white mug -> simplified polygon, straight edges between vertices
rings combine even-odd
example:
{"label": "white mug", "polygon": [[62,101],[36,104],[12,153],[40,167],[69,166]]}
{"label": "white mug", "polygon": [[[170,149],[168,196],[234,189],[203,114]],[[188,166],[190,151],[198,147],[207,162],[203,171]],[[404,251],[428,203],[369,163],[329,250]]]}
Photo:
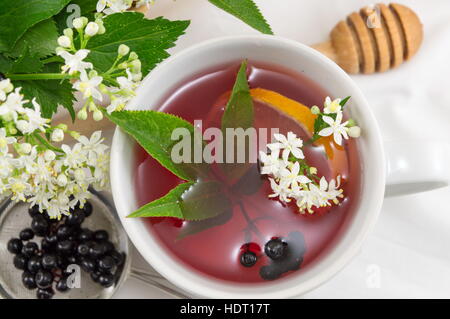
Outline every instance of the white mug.
{"label": "white mug", "polygon": [[280,66],[305,75],[319,84],[334,97],[352,96],[350,114],[361,127],[363,132],[358,142],[362,165],[362,188],[359,206],[345,232],[332,249],[313,266],[297,272],[285,278],[259,284],[240,284],[216,280],[190,269],[174,259],[158,242],[141,219],[125,217],[138,208],[135,189],[135,141],[120,129],[116,129],[111,150],[111,182],[114,201],[124,227],[132,241],[141,254],[157,271],[171,282],[196,297],[217,298],[286,298],[298,296],[314,288],[328,280],[347,264],[358,251],[363,241],[374,225],[380,212],[385,192],[386,181],[389,186],[388,193],[395,195],[422,191],[448,185],[449,177],[448,171],[449,147],[445,144],[428,144],[420,143],[420,148],[416,148],[416,143],[393,143],[384,147],[378,125],[365,98],[353,81],[339,66],[321,54],[310,48],[297,42],[273,36],[259,35],[221,38],[199,44],[169,58],[154,69],[144,80],[132,102],[128,105],[128,109],[148,109],[158,107],[158,103],[181,83],[195,75],[217,66],[246,59]]}

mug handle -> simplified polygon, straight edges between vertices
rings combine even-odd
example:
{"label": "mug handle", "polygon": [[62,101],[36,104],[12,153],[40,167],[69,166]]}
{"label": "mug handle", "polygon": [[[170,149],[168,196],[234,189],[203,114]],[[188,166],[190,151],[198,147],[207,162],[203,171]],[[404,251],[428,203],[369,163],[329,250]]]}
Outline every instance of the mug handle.
{"label": "mug handle", "polygon": [[405,195],[429,191],[450,185],[450,143],[439,141],[432,142],[428,141],[402,142],[390,141],[385,143],[385,148],[387,160],[387,179],[385,197]]}

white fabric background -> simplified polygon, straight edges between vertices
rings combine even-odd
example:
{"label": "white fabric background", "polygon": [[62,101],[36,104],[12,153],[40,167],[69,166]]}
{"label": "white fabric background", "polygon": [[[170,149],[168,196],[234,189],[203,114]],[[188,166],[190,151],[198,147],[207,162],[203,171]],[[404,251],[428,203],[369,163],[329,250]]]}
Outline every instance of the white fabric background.
{"label": "white fabric background", "polygon": [[[308,298],[450,298],[450,207],[447,199],[450,194],[448,187],[436,191],[409,196],[386,199],[377,226],[364,245],[358,256],[342,271],[331,280],[303,297]],[[396,0],[409,6],[419,14],[425,27],[425,38],[422,48],[413,60],[397,69],[383,74],[353,77],[365,94],[381,126],[385,140],[417,140],[419,148],[422,141],[429,139],[446,140],[450,134],[450,0]],[[324,41],[337,21],[372,1],[358,0],[256,0],[276,34],[308,44]],[[205,0],[157,0],[157,4],[152,7],[149,17],[164,16],[170,19],[191,19],[191,25],[172,52],[176,52],[201,41],[225,35],[251,34],[256,32],[239,21],[215,8]],[[114,297],[119,298],[165,298],[166,295],[131,278]],[[136,252],[135,264],[142,268],[148,266]]]}

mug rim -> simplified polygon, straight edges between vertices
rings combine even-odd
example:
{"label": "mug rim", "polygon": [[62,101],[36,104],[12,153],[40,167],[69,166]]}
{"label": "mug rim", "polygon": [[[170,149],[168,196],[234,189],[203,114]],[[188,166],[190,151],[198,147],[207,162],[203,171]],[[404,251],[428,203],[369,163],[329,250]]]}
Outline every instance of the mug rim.
{"label": "mug rim", "polygon": [[[131,155],[130,138],[122,130],[117,127],[114,134],[111,152],[111,160],[110,169],[112,193],[120,219],[131,240],[146,261],[170,282],[196,296],[211,298],[287,298],[304,294],[328,280],[343,268],[357,253],[367,235],[374,226],[380,211],[384,195],[386,164],[380,131],[374,116],[368,104],[361,91],[345,71],[332,61],[313,49],[296,41],[276,36],[260,35],[245,35],[243,36],[229,36],[208,40],[192,46],[173,55],[161,63],[147,75],[137,92],[137,96],[128,104],[128,109],[136,109],[139,95],[145,94],[146,86],[152,77],[148,75],[163,74],[165,69],[175,61],[185,59],[202,52],[216,48],[236,45],[254,41],[263,46],[274,46],[278,45],[297,52],[300,55],[316,60],[327,67],[329,72],[339,80],[346,81],[352,92],[352,96],[357,96],[358,108],[364,108],[364,118],[370,126],[370,148],[372,155],[377,153],[378,157],[371,167],[371,171],[376,171],[379,178],[371,183],[375,185],[368,201],[366,215],[360,222],[359,229],[346,229],[341,237],[348,237],[352,234],[353,238],[345,242],[341,238],[331,252],[327,252],[322,261],[315,265],[309,271],[309,277],[302,274],[289,276],[287,280],[282,279],[270,283],[254,284],[244,284],[224,282],[210,278],[205,275],[190,269],[161,249],[161,245],[151,240],[155,237],[147,230],[143,230],[143,222],[139,219],[124,218],[132,211],[134,198],[123,195],[123,189],[127,187],[124,177],[124,165]],[[355,215],[360,215],[361,206]],[[292,281],[290,285],[284,284],[288,281]],[[283,280],[283,285],[276,283]],[[265,62],[272,62],[268,58]],[[130,167],[127,172],[132,173]],[[359,146],[357,151],[362,152]],[[320,266],[319,270],[313,270]]]}

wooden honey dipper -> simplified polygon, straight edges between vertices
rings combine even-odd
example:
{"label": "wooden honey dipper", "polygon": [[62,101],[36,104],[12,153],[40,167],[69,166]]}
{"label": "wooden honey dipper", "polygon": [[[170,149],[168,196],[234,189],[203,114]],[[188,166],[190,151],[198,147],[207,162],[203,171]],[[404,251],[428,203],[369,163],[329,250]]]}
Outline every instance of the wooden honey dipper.
{"label": "wooden honey dipper", "polygon": [[423,27],[418,17],[412,10],[405,6],[393,3],[389,5],[379,4],[372,7],[366,7],[349,15],[346,20],[340,21],[331,32],[329,41],[311,46],[333,60],[347,72],[354,74],[359,73],[370,74],[376,72],[383,72],[396,67],[413,56],[418,51],[423,39]]}

